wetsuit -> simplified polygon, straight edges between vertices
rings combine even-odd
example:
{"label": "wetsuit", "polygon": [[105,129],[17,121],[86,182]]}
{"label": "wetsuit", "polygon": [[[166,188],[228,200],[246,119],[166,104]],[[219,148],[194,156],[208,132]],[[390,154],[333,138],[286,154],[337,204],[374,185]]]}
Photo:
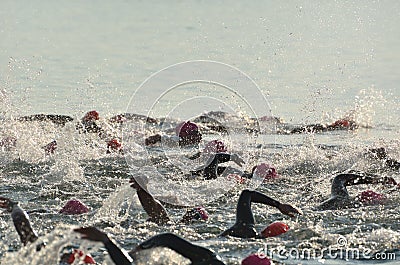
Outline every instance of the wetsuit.
{"label": "wetsuit", "polygon": [[218,255],[212,251],[206,248],[196,245],[195,245],[180,237],[171,233],[164,233],[155,236],[141,243],[137,248],[137,250],[145,249],[149,249],[157,247],[165,247],[173,250],[184,257],[190,260],[192,265],[223,265],[223,263]]}
{"label": "wetsuit", "polygon": [[[258,203],[267,205],[272,206],[281,210],[281,203],[259,192],[255,191],[247,190],[243,190],[239,198],[237,205],[236,217],[236,221],[234,225],[230,228],[223,232],[220,236],[231,236],[243,238],[263,238],[255,231],[255,222],[253,214],[251,208],[251,202]],[[296,209],[287,204],[286,207],[290,207],[290,212],[294,213],[298,213]]]}
{"label": "wetsuit", "polygon": [[331,197],[327,200],[321,203],[316,209],[323,210],[343,208],[356,207],[362,205],[358,201],[351,199],[347,190],[346,186],[358,185],[365,184],[389,183],[393,180],[390,178],[381,178],[375,175],[363,175],[354,173],[338,174],[333,180],[331,188]]}

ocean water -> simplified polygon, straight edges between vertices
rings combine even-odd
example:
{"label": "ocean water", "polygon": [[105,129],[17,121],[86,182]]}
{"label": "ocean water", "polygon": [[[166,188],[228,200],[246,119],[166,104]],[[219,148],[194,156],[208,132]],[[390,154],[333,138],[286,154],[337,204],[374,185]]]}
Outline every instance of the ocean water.
{"label": "ocean water", "polygon": [[[312,209],[330,195],[330,179],[335,173],[352,169],[381,174],[400,180],[398,171],[385,169],[379,162],[364,156],[367,148],[384,146],[393,159],[400,160],[399,146],[400,118],[399,98],[400,94],[400,3],[396,1],[288,1],[252,2],[174,1],[170,2],[128,1],[64,1],[1,1],[0,13],[0,139],[9,136],[17,139],[16,147],[0,149],[0,195],[18,200],[26,210],[47,209],[46,213],[31,213],[32,224],[49,247],[38,254],[32,247],[22,247],[7,212],[2,212],[0,219],[0,264],[55,264],[64,246],[74,244],[89,252],[102,264],[112,264],[101,246],[80,240],[70,230],[79,225],[95,225],[107,231],[127,249],[157,233],[170,231],[217,252],[227,264],[237,264],[250,253],[275,247],[318,250],[335,246],[343,236],[349,248],[394,252],[399,261],[400,232],[399,227],[399,195],[392,192],[386,205],[344,210],[317,212]],[[163,164],[158,170],[173,177],[188,169],[184,159],[185,150],[155,148],[141,149],[142,135],[170,129],[179,120],[188,119],[209,111],[224,111],[235,115],[220,120],[224,125],[231,129],[228,135],[204,132],[204,142],[218,137],[224,140],[231,151],[239,153],[247,163],[242,169],[250,169],[256,163],[265,161],[276,166],[280,178],[273,183],[240,185],[230,183],[228,194],[203,202],[211,216],[209,221],[188,226],[174,225],[163,227],[145,222],[146,216],[128,183],[129,177],[144,174],[154,178],[153,173],[128,166],[122,154],[106,154],[106,143],[95,135],[79,134],[72,123],[62,128],[46,122],[17,122],[16,117],[33,114],[64,114],[79,119],[88,111],[95,109],[100,112],[100,122],[112,135],[126,139],[135,166],[146,165],[153,169],[168,156],[181,170]],[[280,237],[262,240],[224,239],[216,236],[234,222],[235,206],[240,190],[246,187],[253,188],[303,209],[304,215],[295,219],[287,218],[275,210],[253,204],[258,230],[276,220],[287,222],[292,230]],[[276,134],[276,124],[262,121],[258,124],[263,130],[257,137],[240,130],[249,119],[266,115],[280,117],[285,126],[319,123],[329,124],[350,114],[360,126],[358,130],[296,135]],[[106,118],[127,112],[171,118],[160,126],[148,126],[137,120],[127,123],[137,131],[125,132],[108,124]],[[375,264],[373,260],[349,258],[300,259],[275,256],[273,260],[279,264]],[[77,217],[59,216],[57,212],[67,200],[78,197],[94,210],[91,214]],[[143,263],[149,260],[157,264],[183,264],[188,261],[169,251],[159,249],[142,254]],[[58,141],[56,154],[45,156],[42,147],[54,139]],[[152,187],[158,195],[172,196],[179,193],[156,184]],[[387,193],[385,187],[361,186],[348,189],[353,196],[365,188]],[[198,198],[193,191],[180,198],[185,205]],[[171,208],[171,217],[177,220],[184,212],[180,209]],[[178,182],[182,196],[193,183]],[[181,69],[174,68],[178,63],[196,61]],[[205,185],[219,187],[219,182]],[[156,79],[165,73],[167,79]]]}

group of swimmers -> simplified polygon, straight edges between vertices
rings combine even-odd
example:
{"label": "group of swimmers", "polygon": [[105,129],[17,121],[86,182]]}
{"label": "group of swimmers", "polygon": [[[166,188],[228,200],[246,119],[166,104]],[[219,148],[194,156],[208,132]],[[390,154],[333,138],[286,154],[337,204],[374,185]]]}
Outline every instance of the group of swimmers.
{"label": "group of swimmers", "polygon": [[[220,257],[212,251],[203,247],[195,245],[176,235],[169,233],[159,234],[139,244],[134,250],[127,252],[120,248],[109,238],[107,234],[94,227],[82,227],[74,230],[82,235],[82,238],[103,243],[115,264],[131,264],[137,253],[144,249],[159,247],[168,247],[190,260],[192,264],[224,264]],[[245,189],[241,193],[237,203],[235,224],[219,235],[243,238],[264,238],[278,235],[289,230],[286,224],[279,222],[273,223],[258,233],[255,229],[255,220],[251,208],[253,202],[277,208],[282,214],[293,217],[303,214],[300,210],[289,204],[283,203],[258,191]],[[348,172],[337,175],[333,179],[331,189],[331,197],[317,206],[316,210],[338,209],[352,207],[358,207],[364,204],[380,204],[385,202],[385,196],[370,190],[364,191],[354,198],[349,195],[346,187],[351,185],[374,184],[393,185],[393,191],[398,190],[400,186],[393,178],[357,172]],[[243,165],[244,161],[239,155],[228,153],[224,143],[219,140],[213,140],[207,144],[203,151],[208,157],[204,166],[189,173],[192,177],[204,179],[204,181],[218,178],[224,173],[234,174],[245,179],[251,179],[255,176],[267,179],[276,177],[276,169],[264,163],[254,166],[250,172],[242,171],[220,165],[231,160],[239,166]],[[140,202],[150,221],[160,225],[169,224],[171,220],[164,204],[152,196],[147,187],[148,181],[147,177],[132,177],[129,182],[131,187],[135,189]],[[198,145],[202,140],[202,134],[197,124],[187,121],[177,125],[175,136],[169,136],[158,134],[146,138],[143,144],[150,146],[165,141],[171,141],[182,147],[187,146]],[[0,197],[0,207],[10,212],[15,227],[24,245],[36,242],[39,237],[30,224],[28,215],[16,202],[4,197]],[[85,115],[77,129],[89,133],[96,133],[103,139],[109,138],[108,134],[95,123],[100,118],[96,111],[91,111]],[[385,166],[396,170],[400,170],[400,163],[389,157],[384,148],[368,149],[369,155],[383,162]],[[179,222],[189,224],[196,220],[208,220],[208,212],[202,207],[196,207],[187,211]],[[75,200],[67,203],[60,212],[64,214],[83,214],[90,210],[81,202]],[[26,120],[49,120],[61,125],[71,121],[67,116],[50,115],[46,117],[40,115],[22,119]],[[328,130],[348,128],[353,130],[356,126],[350,122],[338,121],[331,125],[323,127]],[[60,261],[68,263],[71,259],[71,255],[75,258],[85,258],[86,263],[91,264],[92,260],[78,251],[74,251],[70,256],[64,256]],[[113,138],[108,141],[108,151],[122,151],[122,146],[119,140]],[[296,130],[292,133],[307,132],[311,128],[315,131],[319,127],[315,125]],[[113,122],[123,122],[127,115],[121,115],[113,117]],[[134,117],[142,119],[147,122],[155,122],[154,119],[139,115]],[[262,263],[254,263],[256,259],[253,254],[247,261],[251,260],[254,262],[249,264],[264,264]],[[258,262],[267,262],[268,258],[260,257]],[[45,245],[41,243],[37,247],[38,252]],[[48,149],[50,153],[55,151],[54,146]],[[192,157],[197,157],[202,154],[198,153]]]}

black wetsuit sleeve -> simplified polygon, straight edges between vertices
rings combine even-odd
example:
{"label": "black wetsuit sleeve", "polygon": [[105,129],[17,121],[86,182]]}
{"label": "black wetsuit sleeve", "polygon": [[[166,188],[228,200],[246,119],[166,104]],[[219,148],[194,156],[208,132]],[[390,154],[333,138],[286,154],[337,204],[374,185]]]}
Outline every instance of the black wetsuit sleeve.
{"label": "black wetsuit sleeve", "polygon": [[38,238],[37,234],[36,233],[31,226],[29,219],[29,217],[25,211],[22,208],[15,204],[12,208],[11,216],[13,220],[14,225],[20,237],[22,243],[25,245],[29,242],[33,242],[37,240]]}
{"label": "black wetsuit sleeve", "polygon": [[116,265],[131,265],[133,261],[132,260],[128,255],[129,254],[126,254],[114,243],[109,239],[104,242],[103,243],[107,250],[110,255],[111,258]]}
{"label": "black wetsuit sleeve", "polygon": [[[226,153],[215,153],[217,154],[213,155],[212,160],[207,161],[207,165],[206,166],[203,170],[203,174],[205,179],[216,179],[221,171],[222,170],[218,170],[218,166],[220,163],[224,163],[230,161],[231,159],[231,155]],[[226,169],[224,168],[223,168],[222,172]]]}
{"label": "black wetsuit sleeve", "polygon": [[334,197],[349,197],[349,195],[346,186],[358,185],[367,184],[372,184],[377,182],[377,177],[378,176],[374,177],[367,175],[362,175],[350,173],[346,174],[340,174],[335,177],[332,183],[331,190],[331,196]]}
{"label": "black wetsuit sleeve", "polygon": [[155,236],[145,241],[139,245],[139,248],[144,249],[148,249],[158,247],[165,247],[173,250],[184,257],[189,259],[193,264],[225,264],[220,261],[218,256],[212,251],[206,248],[193,244],[182,238],[176,235],[169,233],[164,233]]}

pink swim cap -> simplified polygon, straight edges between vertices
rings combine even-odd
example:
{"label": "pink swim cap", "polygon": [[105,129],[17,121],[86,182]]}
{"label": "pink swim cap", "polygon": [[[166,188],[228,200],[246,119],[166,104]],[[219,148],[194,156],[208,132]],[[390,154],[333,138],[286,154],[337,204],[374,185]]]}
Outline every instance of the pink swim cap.
{"label": "pink swim cap", "polygon": [[110,150],[116,151],[121,150],[122,146],[122,144],[117,140],[119,139],[113,139],[107,142],[107,148]]}
{"label": "pink swim cap", "polygon": [[277,221],[277,222],[272,223],[265,228],[265,229],[261,231],[261,235],[265,237],[274,237],[287,232],[290,229],[288,225],[282,222]]}
{"label": "pink swim cap", "polygon": [[277,178],[277,174],[276,169],[272,166],[268,164],[264,163],[263,163],[255,167],[254,174],[255,174],[260,177],[264,179],[264,180],[268,180]]}
{"label": "pink swim cap", "polygon": [[89,208],[84,204],[80,201],[75,199],[72,199],[68,201],[60,211],[59,213],[70,215],[81,214],[89,212]]}
{"label": "pink swim cap", "polygon": [[200,206],[196,207],[194,209],[199,216],[201,220],[207,221],[209,217],[208,213],[204,207]]}
{"label": "pink swim cap", "polygon": [[95,110],[87,112],[83,118],[84,122],[85,121],[99,120],[99,113]]}
{"label": "pink swim cap", "polygon": [[188,136],[192,135],[199,130],[198,126],[196,124],[189,121],[185,122],[184,122],[177,125],[175,129],[176,133],[176,135],[182,138],[188,137]]}
{"label": "pink swim cap", "polygon": [[244,259],[243,259],[241,264],[244,265],[270,265],[271,263],[270,259],[264,255],[260,255],[255,253],[250,255]]}
{"label": "pink swim cap", "polygon": [[209,142],[205,145],[205,146],[203,150],[204,153],[220,153],[227,152],[227,149],[222,141],[218,140],[213,140]]}
{"label": "pink swim cap", "polygon": [[374,205],[383,203],[385,200],[386,199],[384,195],[382,194],[377,193],[371,190],[367,190],[362,192],[358,195],[360,202],[361,202],[366,205]]}

